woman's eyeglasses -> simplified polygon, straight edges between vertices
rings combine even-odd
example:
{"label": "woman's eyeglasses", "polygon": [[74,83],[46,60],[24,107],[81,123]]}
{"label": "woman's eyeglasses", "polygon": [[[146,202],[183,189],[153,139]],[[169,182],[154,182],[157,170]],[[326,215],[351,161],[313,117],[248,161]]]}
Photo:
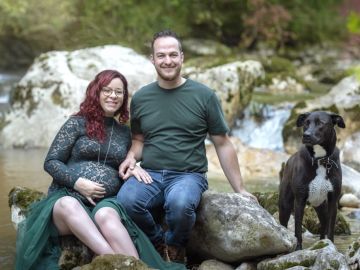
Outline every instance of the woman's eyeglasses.
{"label": "woman's eyeglasses", "polygon": [[109,96],[114,92],[116,97],[120,97],[124,95],[124,90],[117,89],[113,89],[105,87],[103,87],[101,91],[103,92],[105,96]]}

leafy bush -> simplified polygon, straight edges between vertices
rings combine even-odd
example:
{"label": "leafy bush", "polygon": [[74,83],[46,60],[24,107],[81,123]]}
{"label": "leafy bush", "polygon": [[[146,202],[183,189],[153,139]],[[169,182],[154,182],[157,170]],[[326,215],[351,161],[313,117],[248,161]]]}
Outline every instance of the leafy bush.
{"label": "leafy bush", "polygon": [[[70,49],[107,44],[122,44],[136,49],[142,52],[148,52],[148,46],[154,32],[167,28],[173,29],[184,38],[191,37],[215,40],[234,47],[256,48],[259,43],[263,43],[270,47],[279,48],[284,46],[310,44],[332,40],[337,40],[343,37],[347,30],[345,19],[341,19],[337,9],[342,0],[242,0],[208,0],[204,1],[182,0],[65,0],[60,1],[52,0],[1,0],[0,5],[0,52],[3,56],[1,60],[9,63],[14,60],[25,60],[33,57],[42,52],[54,49]],[[347,28],[352,31],[358,27],[356,16],[350,15]]]}

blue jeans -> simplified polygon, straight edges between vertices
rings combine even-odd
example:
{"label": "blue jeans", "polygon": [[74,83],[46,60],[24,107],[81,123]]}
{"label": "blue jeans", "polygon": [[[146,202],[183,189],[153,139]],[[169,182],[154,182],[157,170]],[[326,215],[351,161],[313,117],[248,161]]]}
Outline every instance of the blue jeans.
{"label": "blue jeans", "polygon": [[[164,240],[167,245],[181,247],[185,247],[188,241],[190,233],[196,219],[196,210],[199,204],[202,193],[209,187],[205,173],[185,172],[180,172],[165,170],[147,170],[153,180],[152,184],[147,184],[140,182],[134,177],[129,178],[123,185],[117,195],[117,201],[125,208],[127,213],[133,220],[145,233],[154,244]],[[155,213],[161,206],[165,212],[165,219],[168,229],[164,234],[161,224],[157,223]]]}

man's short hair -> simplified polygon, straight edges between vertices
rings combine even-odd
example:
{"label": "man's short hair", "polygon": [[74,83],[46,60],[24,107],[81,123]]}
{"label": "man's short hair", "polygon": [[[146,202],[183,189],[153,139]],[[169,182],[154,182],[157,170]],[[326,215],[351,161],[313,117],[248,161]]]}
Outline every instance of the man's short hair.
{"label": "man's short hair", "polygon": [[154,43],[158,38],[167,37],[171,37],[175,38],[178,42],[178,44],[180,52],[182,52],[182,47],[180,39],[177,34],[173,31],[168,29],[164,30],[163,30],[154,34],[153,37],[151,44],[151,49],[153,53],[154,49]]}

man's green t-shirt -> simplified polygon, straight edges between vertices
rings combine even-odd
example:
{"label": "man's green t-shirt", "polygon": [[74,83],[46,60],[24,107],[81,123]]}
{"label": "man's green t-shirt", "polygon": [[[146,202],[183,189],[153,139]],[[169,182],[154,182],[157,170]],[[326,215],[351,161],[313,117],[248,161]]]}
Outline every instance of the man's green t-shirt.
{"label": "man's green t-shirt", "polygon": [[213,90],[200,83],[187,79],[185,83],[178,87],[173,89],[164,89],[159,86],[157,82],[152,83],[142,88],[133,95],[130,108],[131,112],[131,129],[133,134],[143,134],[144,138],[141,167],[156,170],[169,170],[185,172],[207,172],[207,163],[205,146],[204,141],[208,133],[211,135],[220,135],[225,134],[229,131],[218,99]]}

